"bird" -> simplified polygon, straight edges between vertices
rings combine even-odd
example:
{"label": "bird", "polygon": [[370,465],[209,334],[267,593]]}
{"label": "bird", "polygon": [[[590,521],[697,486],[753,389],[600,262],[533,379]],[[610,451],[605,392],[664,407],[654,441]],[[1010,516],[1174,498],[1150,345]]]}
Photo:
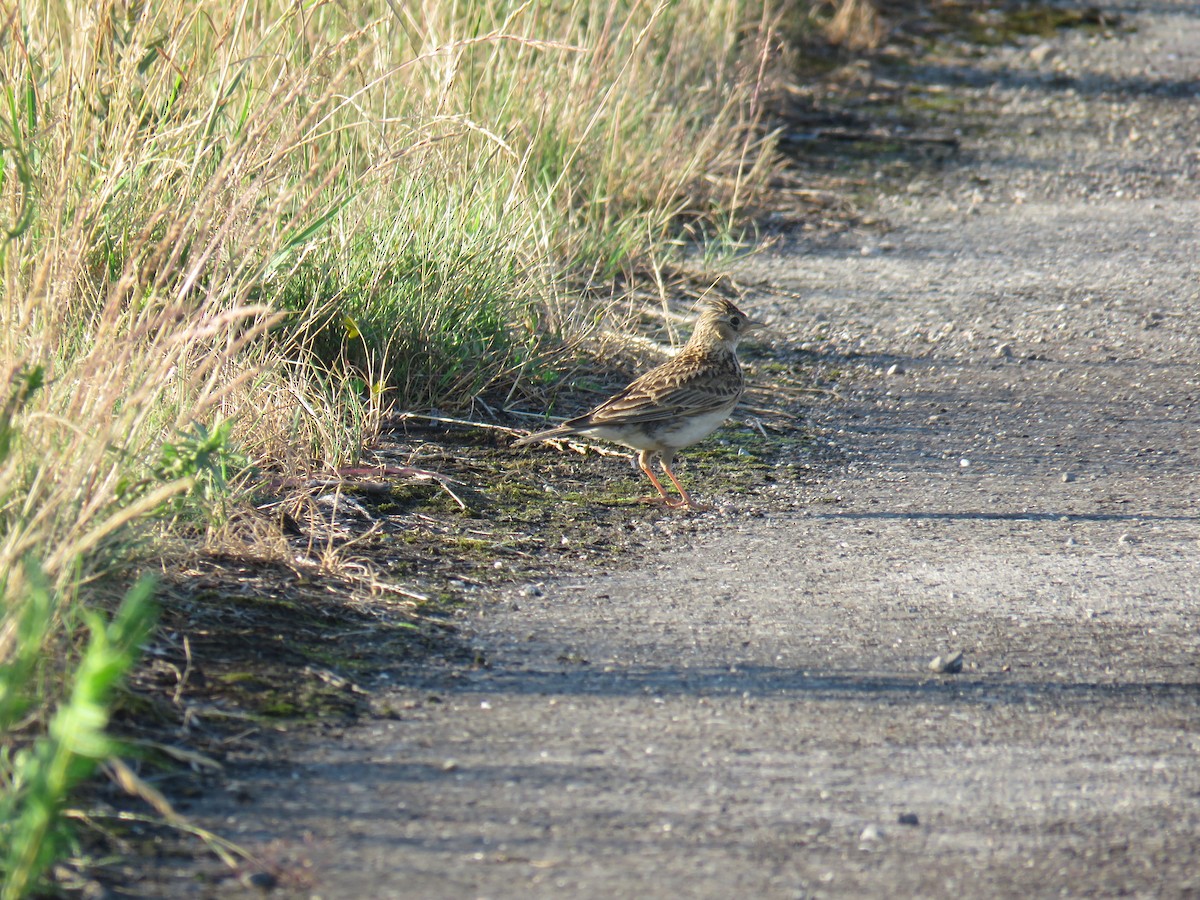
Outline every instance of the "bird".
{"label": "bird", "polygon": [[[512,444],[516,447],[573,435],[604,440],[636,450],[636,463],[660,495],[646,500],[661,503],[672,509],[708,509],[693,499],[670,468],[678,451],[707,437],[729,417],[744,391],[745,381],[736,353],[737,344],[750,332],[767,326],[752,319],[725,298],[706,298],[690,339],[673,358],[641,375],[632,383],[590,411],[570,419],[553,428],[524,436]],[[678,499],[671,498],[649,465],[657,455],[663,471],[680,494]]]}

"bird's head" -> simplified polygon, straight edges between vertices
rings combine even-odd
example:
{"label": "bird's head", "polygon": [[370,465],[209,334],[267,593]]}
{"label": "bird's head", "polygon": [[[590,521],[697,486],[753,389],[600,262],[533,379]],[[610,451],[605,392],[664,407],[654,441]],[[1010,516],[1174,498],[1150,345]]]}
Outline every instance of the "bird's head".
{"label": "bird's head", "polygon": [[712,334],[732,349],[736,347],[739,341],[749,332],[766,327],[765,323],[754,321],[731,302],[723,298],[706,298],[703,302],[702,312],[696,327],[696,333]]}

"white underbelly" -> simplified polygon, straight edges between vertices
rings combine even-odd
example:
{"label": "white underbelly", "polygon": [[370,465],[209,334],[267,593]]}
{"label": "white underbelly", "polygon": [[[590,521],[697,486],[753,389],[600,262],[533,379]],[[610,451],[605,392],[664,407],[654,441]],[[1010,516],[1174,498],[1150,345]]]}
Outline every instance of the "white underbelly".
{"label": "white underbelly", "polygon": [[699,442],[716,430],[728,418],[736,403],[702,416],[688,417],[677,422],[652,422],[636,427],[627,426],[617,427],[594,427],[580,430],[586,435],[614,442],[634,449],[651,451],[678,450]]}
{"label": "white underbelly", "polygon": [[681,422],[675,428],[664,428],[658,432],[657,438],[660,443],[670,448],[677,449],[689,446],[702,440],[712,433],[726,421],[733,409],[733,404],[729,407],[700,417],[689,418]]}

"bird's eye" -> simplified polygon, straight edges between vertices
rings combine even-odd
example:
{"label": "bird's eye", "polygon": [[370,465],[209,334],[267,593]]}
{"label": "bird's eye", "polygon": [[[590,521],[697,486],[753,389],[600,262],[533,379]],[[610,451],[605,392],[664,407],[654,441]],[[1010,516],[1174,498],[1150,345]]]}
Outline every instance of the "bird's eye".
{"label": "bird's eye", "polygon": [[742,323],[741,317],[737,315],[730,316],[729,322],[732,327],[736,329],[740,327]]}

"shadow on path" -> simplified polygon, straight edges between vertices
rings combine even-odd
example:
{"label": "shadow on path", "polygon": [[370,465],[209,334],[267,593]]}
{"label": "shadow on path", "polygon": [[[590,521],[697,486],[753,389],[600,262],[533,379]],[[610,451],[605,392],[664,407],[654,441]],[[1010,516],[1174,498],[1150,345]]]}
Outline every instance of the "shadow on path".
{"label": "shadow on path", "polygon": [[565,695],[634,697],[671,696],[769,698],[787,695],[816,702],[877,702],[886,706],[915,703],[936,705],[1058,703],[1110,703],[1127,699],[1140,705],[1162,703],[1178,709],[1182,703],[1200,709],[1200,681],[1125,681],[1121,682],[1008,680],[1007,675],[983,678],[967,675],[948,678],[922,675],[834,674],[759,665],[735,665],[717,668],[696,667],[626,668],[610,672],[593,671],[586,668],[543,670],[530,668],[500,669],[455,688],[468,693],[560,696]]}
{"label": "shadow on path", "polygon": [[868,512],[814,512],[811,518],[830,520],[897,521],[981,521],[1012,522],[1060,522],[1066,524],[1082,522],[1170,522],[1200,524],[1200,515],[1167,515],[1139,512],[1125,514],[1107,513],[1095,513],[1085,514],[1065,512],[1019,512],[997,513],[959,511],[880,511]]}

